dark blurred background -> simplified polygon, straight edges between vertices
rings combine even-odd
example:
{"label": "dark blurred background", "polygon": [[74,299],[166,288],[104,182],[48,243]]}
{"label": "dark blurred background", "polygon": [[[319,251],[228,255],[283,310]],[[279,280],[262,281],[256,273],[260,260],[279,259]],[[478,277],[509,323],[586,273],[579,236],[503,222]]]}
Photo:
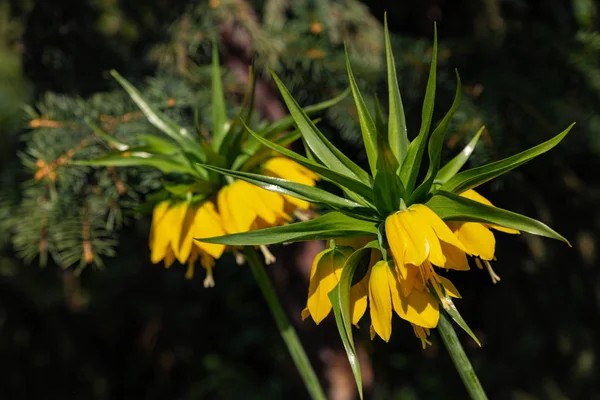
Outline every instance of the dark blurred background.
{"label": "dark blurred background", "polygon": [[[600,42],[598,4],[590,0],[362,1],[213,0],[209,1],[137,0],[0,0],[0,221],[5,221],[0,236],[0,399],[301,399],[308,398],[248,269],[226,258],[216,271],[216,288],[204,290],[201,277],[185,281],[181,268],[150,264],[147,244],[149,217],[128,217],[115,239],[116,256],[102,256],[104,268],[76,269],[77,260],[62,263],[52,256],[42,269],[39,255],[21,249],[22,227],[37,217],[27,207],[43,207],[43,203],[25,203],[33,174],[17,156],[32,149],[31,113],[21,105],[47,101],[47,92],[93,105],[90,95],[116,90],[106,71],[114,67],[134,82],[142,84],[147,77],[178,77],[190,91],[208,83],[195,78],[178,54],[200,66],[208,61],[207,43],[216,37],[231,86],[244,84],[244,71],[256,52],[258,65],[273,65],[304,106],[323,99],[346,85],[342,42],[348,39],[364,86],[386,103],[381,23],[387,10],[410,133],[417,131],[435,20],[439,26],[440,60],[435,118],[440,118],[451,103],[455,83],[453,69],[460,70],[465,96],[447,140],[446,156],[451,157],[483,123],[487,128],[470,166],[508,156],[550,138],[575,120],[578,124],[558,148],[479,190],[495,204],[545,221],[570,240],[574,247],[525,234],[515,237],[498,233],[496,270],[503,280],[494,286],[484,271],[451,274],[463,297],[456,305],[483,343],[480,349],[465,335],[459,335],[491,399],[600,399],[600,275],[597,268],[600,185]],[[409,325],[396,318],[391,342],[368,341],[368,325],[359,330],[368,399],[464,398],[468,397],[437,335],[432,335],[434,345],[423,352]],[[280,260],[270,271],[332,399],[353,399],[353,382],[332,320],[319,326],[298,320],[307,290],[306,272],[318,243],[273,250]],[[364,164],[354,111],[349,104],[329,111],[321,125],[334,142]],[[261,111],[265,119],[281,116],[285,109],[265,74]],[[41,239],[34,237],[34,249],[41,249]],[[278,29],[286,35],[268,35]]]}

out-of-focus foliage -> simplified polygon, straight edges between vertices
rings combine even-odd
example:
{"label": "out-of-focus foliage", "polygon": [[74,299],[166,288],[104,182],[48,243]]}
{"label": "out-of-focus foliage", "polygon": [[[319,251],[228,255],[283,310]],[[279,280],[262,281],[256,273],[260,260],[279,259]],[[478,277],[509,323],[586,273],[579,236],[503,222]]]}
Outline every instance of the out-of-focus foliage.
{"label": "out-of-focus foliage", "polygon": [[[148,220],[129,218],[117,235],[98,236],[97,241],[117,240],[116,257],[104,257],[105,270],[86,269],[80,281],[70,268],[62,271],[53,262],[77,266],[84,259],[83,207],[99,232],[106,230],[111,200],[130,210],[153,184],[151,172],[114,172],[128,188],[122,196],[111,171],[59,168],[56,181],[35,179],[38,159],[51,163],[86,139],[91,153],[99,143],[82,123],[83,116],[118,118],[136,110],[105,72],[114,67],[140,87],[153,102],[183,122],[193,121],[193,107],[207,104],[203,97],[209,81],[206,66],[210,39],[218,39],[224,62],[229,105],[233,108],[244,85],[244,72],[254,56],[261,71],[270,64],[304,106],[329,97],[346,87],[342,41],[348,41],[355,74],[364,94],[375,93],[386,103],[381,22],[387,9],[409,132],[417,130],[428,65],[433,21],[438,20],[440,42],[437,104],[442,111],[452,102],[455,66],[460,72],[466,92],[447,139],[446,157],[452,155],[483,123],[488,127],[470,163],[478,164],[512,154],[542,141],[574,120],[578,123],[560,150],[483,189],[483,194],[496,204],[548,222],[575,244],[573,250],[523,234],[517,241],[499,236],[497,270],[503,281],[496,285],[471,284],[486,278],[485,273],[451,277],[465,298],[460,310],[485,346],[467,349],[490,398],[547,399],[597,397],[599,368],[600,273],[596,267],[600,224],[598,170],[600,166],[600,30],[598,5],[590,0],[431,2],[234,0],[189,1],[33,0],[14,1],[0,12],[0,170],[0,362],[9,373],[0,378],[1,398],[239,398],[305,398],[247,269],[227,264],[218,272],[216,289],[204,291],[199,280],[190,282],[149,263],[147,246]],[[367,331],[358,334],[373,360],[375,379],[373,398],[464,398],[462,386],[439,340],[423,355],[414,345],[413,332],[398,325],[390,345],[369,341]],[[350,100],[329,110],[320,126],[346,152],[367,163],[357,144],[360,134]],[[55,238],[60,256],[39,270],[35,250],[39,248],[46,196],[57,205],[56,223],[72,236]],[[284,110],[265,73],[261,85],[262,115],[272,119]],[[319,336],[305,322],[300,330],[318,367],[328,358],[318,351]],[[135,119],[114,125],[117,136],[148,127]],[[28,124],[43,117],[66,125],[29,129]],[[19,113],[24,100],[32,103],[38,115]],[[307,283],[299,279],[295,285],[304,297]],[[17,255],[29,255],[33,262],[25,266]],[[17,150],[29,162],[21,165]]]}

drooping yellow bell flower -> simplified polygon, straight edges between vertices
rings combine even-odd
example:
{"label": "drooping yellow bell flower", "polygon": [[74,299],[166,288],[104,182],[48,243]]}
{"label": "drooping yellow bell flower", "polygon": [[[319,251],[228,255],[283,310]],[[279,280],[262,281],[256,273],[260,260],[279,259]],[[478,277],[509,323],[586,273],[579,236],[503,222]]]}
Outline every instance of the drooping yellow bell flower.
{"label": "drooping yellow bell flower", "polygon": [[[395,267],[391,273],[381,267],[375,282],[380,292],[384,292],[385,282],[389,288],[389,298],[398,302],[400,311],[394,309],[400,317],[412,323],[417,335],[425,346],[427,342],[428,329],[436,327],[439,317],[437,302],[430,289],[434,290],[444,307],[449,306],[445,300],[447,295],[458,297],[458,292],[449,280],[437,274],[434,267],[461,270],[469,269],[466,255],[468,251],[443,221],[425,205],[415,204],[406,209],[395,213],[387,217],[385,223],[385,232],[394,261]],[[373,330],[385,340],[389,339],[392,327],[381,317],[377,325],[373,324]],[[385,300],[380,300],[379,304],[385,304]],[[373,303],[371,303],[371,312],[373,316]],[[380,314],[386,318],[388,314]]]}
{"label": "drooping yellow bell flower", "polygon": [[[335,239],[335,248],[326,249],[317,255],[313,261],[310,277],[307,304],[306,308],[302,311],[302,320],[311,316],[317,325],[331,312],[332,305],[328,296],[338,283],[340,279],[344,263],[353,252],[371,240],[370,236],[355,240]],[[350,292],[350,311],[352,324],[357,325],[367,309],[368,283],[370,269],[381,257],[380,251],[376,249],[371,249],[369,269],[359,282],[353,285]]]}
{"label": "drooping yellow bell flower", "polygon": [[420,327],[427,329],[436,327],[439,319],[439,307],[435,298],[426,290],[414,290],[406,297],[401,287],[401,283],[397,276],[397,272],[392,262],[381,260],[372,267],[369,279],[369,298],[371,321],[371,337],[373,338],[375,333],[387,342],[390,338],[392,329],[392,309],[400,317]]}
{"label": "drooping yellow bell flower", "polygon": [[154,206],[153,215],[149,244],[151,251],[151,261],[156,264],[163,260],[168,269],[176,259],[182,264],[188,263],[186,278],[192,278],[195,262],[199,257],[201,264],[207,271],[207,276],[204,282],[205,286],[213,286],[212,269],[214,265],[214,260],[220,258],[225,248],[225,245],[212,244],[195,241],[194,237],[205,237],[225,234],[220,218],[212,201],[206,201],[196,204],[186,201],[175,202],[169,201],[164,201]]}
{"label": "drooping yellow bell flower", "polygon": [[[446,223],[466,249],[468,253],[475,257],[475,261],[479,268],[483,269],[484,263],[494,283],[501,279],[493,270],[489,262],[495,259],[495,238],[490,228],[507,233],[514,234],[520,234],[518,230],[495,225],[475,222],[453,222]],[[461,196],[480,203],[493,207],[493,204],[487,199],[471,189],[460,194]]]}

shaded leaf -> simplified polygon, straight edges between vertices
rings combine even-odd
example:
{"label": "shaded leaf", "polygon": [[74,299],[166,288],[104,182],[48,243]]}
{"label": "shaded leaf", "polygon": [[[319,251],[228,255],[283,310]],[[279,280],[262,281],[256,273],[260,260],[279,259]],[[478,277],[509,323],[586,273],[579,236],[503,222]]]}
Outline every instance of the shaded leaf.
{"label": "shaded leaf", "polygon": [[445,182],[451,178],[458,173],[458,172],[464,165],[474,150],[478,142],[481,135],[485,128],[485,126],[482,126],[461,152],[440,169],[436,176],[435,181],[443,184]]}

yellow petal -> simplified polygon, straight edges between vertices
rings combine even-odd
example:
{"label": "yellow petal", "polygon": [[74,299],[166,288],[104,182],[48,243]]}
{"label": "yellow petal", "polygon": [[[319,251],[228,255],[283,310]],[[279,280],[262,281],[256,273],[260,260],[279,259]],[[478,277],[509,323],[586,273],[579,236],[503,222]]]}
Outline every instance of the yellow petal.
{"label": "yellow petal", "polygon": [[439,319],[439,305],[433,296],[427,291],[413,290],[409,296],[404,296],[399,283],[389,271],[389,277],[391,297],[393,304],[394,311],[403,319],[420,326],[427,328],[431,328],[436,327]]}
{"label": "yellow petal", "polygon": [[495,238],[492,232],[483,224],[475,222],[450,222],[449,224],[456,236],[465,247],[470,255],[478,256],[485,260],[491,260],[494,258],[495,246]]}
{"label": "yellow petal", "polygon": [[447,269],[462,270],[469,270],[470,268],[465,252],[453,246],[442,241],[440,243],[445,256],[446,256],[446,264],[442,267]]}
{"label": "yellow petal", "polygon": [[512,234],[520,234],[520,231],[515,229],[505,227],[497,225],[488,224],[488,227],[505,233]]}
{"label": "yellow petal", "polygon": [[389,341],[391,335],[392,301],[390,292],[389,277],[389,273],[390,267],[386,261],[380,261],[372,267],[369,283],[369,293],[370,313],[373,330],[385,341]]}
{"label": "yellow petal", "polygon": [[332,305],[328,296],[330,291],[333,290],[339,281],[345,260],[350,256],[351,250],[343,248],[336,248],[332,249],[327,249],[318,254],[313,261],[310,278],[307,306],[314,321],[318,324],[331,312]]}
{"label": "yellow petal", "polygon": [[400,265],[396,264],[395,270],[397,274],[397,278],[400,284],[400,286],[404,295],[407,296],[411,293],[417,281],[417,276],[419,272],[419,268],[417,266],[410,264],[406,264]]}
{"label": "yellow petal", "polygon": [[[425,205],[419,205],[410,206],[417,211],[421,219],[428,222],[427,223],[433,230],[438,239],[442,241],[454,246],[463,251],[467,251],[460,241],[456,238],[451,229],[443,222],[441,218]],[[433,264],[441,267],[444,264],[436,264],[430,257],[430,260]]]}
{"label": "yellow petal", "polygon": [[164,258],[165,268],[167,269],[171,267],[175,260],[175,256],[170,246],[169,246],[167,250]]}
{"label": "yellow petal", "polygon": [[452,282],[448,279],[442,276],[438,275],[437,278],[442,282],[440,282],[444,288],[447,295],[451,297],[457,298],[461,298],[460,294]]}
{"label": "yellow petal", "polygon": [[369,286],[369,281],[370,271],[368,271],[362,279],[357,283],[351,287],[350,298],[350,312],[352,320],[352,324],[357,325],[360,320],[366,311],[368,300],[367,301]]}
{"label": "yellow petal", "polygon": [[[460,196],[464,197],[469,199],[490,206],[494,206],[491,202],[483,196],[471,189],[460,194]],[[502,232],[512,234],[518,234],[520,233],[517,229],[508,228],[496,225],[488,224],[489,227]]]}
{"label": "yellow petal", "polygon": [[[226,234],[225,230],[222,225],[221,219],[217,213],[214,203],[211,201],[205,201],[199,206],[195,216],[193,236],[195,238],[204,238],[217,236],[221,236]],[[214,258],[219,259],[225,250],[225,245],[206,243],[194,240],[194,245]]]}
{"label": "yellow petal", "polygon": [[232,184],[224,187],[219,192],[217,198],[219,213],[222,219],[223,225],[227,233],[234,233],[245,232],[249,230],[257,216],[255,212],[252,208],[248,208],[242,200],[246,194],[244,192],[244,187],[239,185],[239,180]]}
{"label": "yellow petal", "polygon": [[153,210],[151,229],[149,237],[149,244],[151,249],[153,246],[154,238],[157,228],[160,224],[166,213],[169,207],[170,203],[169,201],[163,201],[157,204],[156,204]]}
{"label": "yellow petal", "polygon": [[197,207],[189,206],[189,203],[185,202],[188,206],[184,215],[180,233],[179,242],[179,249],[178,253],[176,253],[178,261],[183,264],[187,261],[190,256],[194,240],[195,235],[194,228],[194,223],[197,210]]}
{"label": "yellow petal", "polygon": [[274,157],[267,161],[264,166],[264,170],[273,175],[293,182],[300,183],[305,185],[314,186],[316,181],[318,180],[318,175],[304,167],[294,161],[284,157]]}

